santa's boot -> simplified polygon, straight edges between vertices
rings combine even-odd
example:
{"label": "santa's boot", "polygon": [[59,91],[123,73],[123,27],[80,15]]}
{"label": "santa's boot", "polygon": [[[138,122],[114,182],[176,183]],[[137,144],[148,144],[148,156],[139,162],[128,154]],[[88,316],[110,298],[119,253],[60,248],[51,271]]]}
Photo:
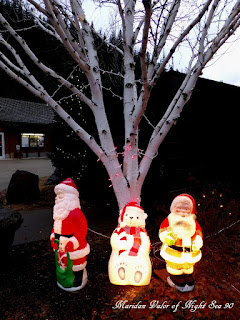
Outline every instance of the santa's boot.
{"label": "santa's boot", "polygon": [[172,287],[177,289],[178,291],[183,292],[184,292],[184,289],[186,285],[185,279],[184,275],[173,275],[171,274],[167,279],[168,284]]}
{"label": "santa's boot", "polygon": [[85,269],[75,272],[74,271],[74,276],[75,276],[74,280],[73,287],[76,291],[82,289],[86,284],[88,280],[88,278],[86,268],[83,268]]}
{"label": "santa's boot", "polygon": [[194,288],[194,280],[192,274],[185,274],[184,276],[186,284],[185,292],[188,292],[193,290]]}
{"label": "santa's boot", "polygon": [[178,291],[183,292],[189,292],[193,290],[194,288],[194,280],[192,276],[192,274],[186,274],[182,275],[170,275],[167,279],[168,284],[172,287],[176,288]]}

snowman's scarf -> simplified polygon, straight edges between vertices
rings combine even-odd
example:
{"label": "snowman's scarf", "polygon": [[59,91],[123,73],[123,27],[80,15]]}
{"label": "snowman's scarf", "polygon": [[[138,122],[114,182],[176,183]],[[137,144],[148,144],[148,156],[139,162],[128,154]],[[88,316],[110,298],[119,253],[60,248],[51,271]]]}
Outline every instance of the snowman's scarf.
{"label": "snowman's scarf", "polygon": [[[134,239],[134,242],[132,247],[129,252],[129,256],[137,256],[139,249],[141,245],[141,239],[140,232],[142,232],[146,233],[146,229],[144,228],[136,227],[132,227],[126,226],[117,231],[117,229],[114,231],[119,235],[124,232],[129,235],[133,235]],[[127,239],[126,235],[119,239],[122,240],[127,240]],[[120,250],[119,253],[119,255],[124,252],[127,250]]]}

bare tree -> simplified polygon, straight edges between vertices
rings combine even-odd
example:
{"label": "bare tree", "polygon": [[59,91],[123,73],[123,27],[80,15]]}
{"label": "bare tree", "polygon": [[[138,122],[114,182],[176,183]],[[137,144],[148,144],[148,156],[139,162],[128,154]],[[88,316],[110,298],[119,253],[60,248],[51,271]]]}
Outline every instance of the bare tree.
{"label": "bare tree", "polygon": [[[105,70],[101,70],[98,58],[98,53],[94,45],[94,34],[97,33],[89,23],[83,9],[82,1],[78,0],[61,1],[57,0],[46,0],[40,1],[26,0],[38,26],[62,43],[74,61],[75,65],[85,74],[91,94],[84,93],[84,89],[75,86],[71,81],[71,77],[65,78],[40,61],[35,53],[31,50],[26,42],[4,17],[0,13],[0,22],[2,26],[0,37],[1,50],[0,55],[0,66],[6,73],[48,104],[66,122],[97,156],[106,168],[120,208],[130,201],[141,202],[141,190],[143,183],[153,159],[156,155],[159,147],[172,126],[176,123],[185,105],[190,98],[198,78],[204,68],[214,55],[239,27],[240,19],[240,0],[156,0],[152,2],[148,0],[122,0],[102,1],[102,5],[108,4],[117,5],[123,38],[124,49],[114,48],[122,54],[124,72],[112,73],[113,77],[122,77],[124,81],[122,102],[123,106],[125,134],[123,150],[116,150],[104,106],[104,90],[101,77]],[[138,145],[139,127],[147,106],[151,92],[162,73],[171,60],[173,55],[183,50],[188,57],[188,65],[185,78],[161,119],[153,129],[147,148],[140,153]],[[43,72],[54,79],[59,84],[58,95],[63,91],[69,90],[69,94],[74,95],[92,111],[99,137],[93,137],[88,132],[88,128],[93,125],[89,122],[84,129],[61,107],[61,99],[57,101],[47,88],[43,87],[41,83],[32,73],[16,48],[20,46],[31,61]],[[140,50],[141,58],[141,79],[136,79],[134,56],[135,50]],[[15,49],[11,44],[12,37],[17,45]],[[122,164],[118,157],[120,152],[123,156]],[[110,47],[115,45],[107,43]]]}

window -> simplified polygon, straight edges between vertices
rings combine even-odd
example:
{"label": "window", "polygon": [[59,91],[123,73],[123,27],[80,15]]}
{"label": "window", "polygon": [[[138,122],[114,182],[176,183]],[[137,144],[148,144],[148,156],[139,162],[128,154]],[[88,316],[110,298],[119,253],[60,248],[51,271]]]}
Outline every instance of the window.
{"label": "window", "polygon": [[22,147],[32,148],[43,147],[44,147],[44,134],[38,133],[22,133],[21,136],[21,143]]}

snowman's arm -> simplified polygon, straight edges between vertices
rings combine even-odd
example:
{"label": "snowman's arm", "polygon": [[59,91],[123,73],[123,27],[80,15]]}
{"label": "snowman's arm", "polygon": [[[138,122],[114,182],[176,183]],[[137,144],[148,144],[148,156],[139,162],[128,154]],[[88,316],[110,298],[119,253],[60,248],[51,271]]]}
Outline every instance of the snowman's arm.
{"label": "snowman's arm", "polygon": [[145,252],[148,252],[149,253],[151,248],[151,244],[150,239],[147,233],[143,232],[140,233],[141,237],[141,250]]}
{"label": "snowman's arm", "polygon": [[114,232],[111,237],[110,240],[110,244],[111,242],[112,249],[117,250],[127,249],[128,245],[128,243],[126,235],[124,233],[118,234]]}

